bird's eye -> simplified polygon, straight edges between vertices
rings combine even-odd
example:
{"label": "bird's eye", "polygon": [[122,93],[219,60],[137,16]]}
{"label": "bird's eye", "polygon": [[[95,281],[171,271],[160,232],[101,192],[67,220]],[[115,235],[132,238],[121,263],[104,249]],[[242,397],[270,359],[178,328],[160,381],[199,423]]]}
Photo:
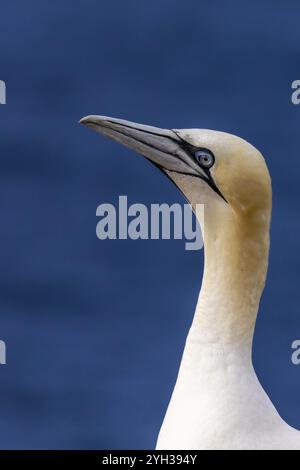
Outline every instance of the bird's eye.
{"label": "bird's eye", "polygon": [[195,151],[195,158],[200,165],[201,166],[208,169],[208,168],[212,167],[215,161],[214,155],[210,152],[211,151],[200,149],[202,150],[199,150]]}

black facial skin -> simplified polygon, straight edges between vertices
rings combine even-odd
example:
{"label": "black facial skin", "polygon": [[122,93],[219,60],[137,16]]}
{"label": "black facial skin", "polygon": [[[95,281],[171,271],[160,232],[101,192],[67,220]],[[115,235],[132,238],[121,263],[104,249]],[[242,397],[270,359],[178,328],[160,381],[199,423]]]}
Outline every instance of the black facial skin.
{"label": "black facial skin", "polygon": [[[189,174],[189,176],[199,177],[207,183],[227,204],[228,202],[223,195],[216,185],[210,173],[210,169],[213,165],[215,161],[215,157],[213,153],[209,149],[196,147],[184,140],[175,132],[175,133],[179,138],[181,142],[180,144],[183,150],[190,154],[196,161],[206,176],[199,175],[199,176]],[[208,166],[201,164],[198,157],[199,153],[207,154],[212,159],[211,161],[212,163]]]}

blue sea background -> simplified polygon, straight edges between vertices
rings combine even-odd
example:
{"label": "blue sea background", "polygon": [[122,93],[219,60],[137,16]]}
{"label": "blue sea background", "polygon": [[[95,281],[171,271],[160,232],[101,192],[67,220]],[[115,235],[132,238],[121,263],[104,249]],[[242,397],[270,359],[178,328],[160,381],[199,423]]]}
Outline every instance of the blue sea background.
{"label": "blue sea background", "polygon": [[183,198],[161,173],[134,153],[78,125],[78,120],[86,114],[108,115],[167,128],[212,128],[236,134],[256,145],[265,156],[273,179],[274,198],[270,268],[256,328],[253,357],[257,374],[282,417],[291,425],[300,429],[300,367],[291,363],[291,342],[300,338],[299,285],[300,243],[299,239],[300,173],[300,107],[291,103],[291,82],[299,77],[300,29],[300,3],[293,0],[254,0],[250,2],[213,0],[161,1],[143,2],[137,0],[104,2],[99,0],[53,1],[13,0],[1,5],[0,56],[0,78],[7,84],[7,104],[0,106],[0,237],[1,257],[0,280],[0,338],[7,343],[7,365],[0,366],[0,449],[126,449],[153,448],[174,384],[186,336],[191,322],[200,284],[203,266],[203,252],[185,251],[183,241],[154,240],[150,241],[101,241],[96,238],[96,207],[103,202],[117,203],[119,195],[127,195],[129,203],[184,203]]}

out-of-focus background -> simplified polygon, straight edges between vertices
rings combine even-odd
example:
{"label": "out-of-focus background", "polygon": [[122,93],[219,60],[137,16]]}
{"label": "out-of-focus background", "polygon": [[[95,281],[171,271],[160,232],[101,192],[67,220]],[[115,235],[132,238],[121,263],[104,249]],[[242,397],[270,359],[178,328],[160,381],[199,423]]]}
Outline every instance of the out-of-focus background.
{"label": "out-of-focus background", "polygon": [[114,449],[153,448],[175,380],[185,340],[192,318],[202,275],[203,252],[186,252],[183,241],[101,241],[96,238],[96,207],[103,202],[117,203],[119,195],[127,195],[129,203],[184,202],[179,192],[156,169],[132,152],[78,125],[77,121],[86,114],[103,114],[168,128],[202,127],[222,130],[239,135],[258,147],[265,156],[273,179],[274,200],[270,270],[256,329],[253,357],[258,376],[279,412],[290,425],[300,428],[300,368],[291,363],[291,342],[300,338],[299,272],[300,142],[300,107],[291,103],[291,82],[299,78],[299,30],[300,4],[291,0],[254,0],[250,2],[212,0],[130,1],[69,0],[57,1],[14,0],[1,5],[0,58],[0,78],[7,84],[7,104],[0,107],[0,213],[1,217],[0,338],[7,343],[7,365],[0,367],[0,448],[5,449]]}

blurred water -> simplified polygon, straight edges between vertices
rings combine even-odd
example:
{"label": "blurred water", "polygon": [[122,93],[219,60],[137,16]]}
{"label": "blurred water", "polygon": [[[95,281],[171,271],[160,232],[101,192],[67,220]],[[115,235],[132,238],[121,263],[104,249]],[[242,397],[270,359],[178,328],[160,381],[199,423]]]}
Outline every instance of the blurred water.
{"label": "blurred water", "polygon": [[127,194],[129,202],[183,202],[181,195],[159,172],[133,153],[78,126],[78,119],[87,114],[104,114],[165,127],[205,127],[227,131],[244,137],[260,149],[266,157],[273,179],[274,201],[270,271],[256,330],[253,361],[261,381],[281,414],[291,425],[300,428],[299,369],[290,362],[290,342],[300,337],[299,297],[299,244],[300,162],[298,157],[300,108],[290,103],[291,82],[299,77],[299,25],[300,3],[293,1],[256,0],[249,2],[211,0],[103,2],[89,0],[41,2],[16,0],[1,6],[0,77],[7,85],[7,104],[0,107],[0,211],[1,215],[0,336],[7,344],[7,365],[0,368],[1,411],[0,416],[0,448],[153,448],[174,383],[185,339],[192,317],[202,274],[203,254],[184,251],[184,241],[98,241],[95,235],[96,207],[103,202],[116,202],[119,195]]}

